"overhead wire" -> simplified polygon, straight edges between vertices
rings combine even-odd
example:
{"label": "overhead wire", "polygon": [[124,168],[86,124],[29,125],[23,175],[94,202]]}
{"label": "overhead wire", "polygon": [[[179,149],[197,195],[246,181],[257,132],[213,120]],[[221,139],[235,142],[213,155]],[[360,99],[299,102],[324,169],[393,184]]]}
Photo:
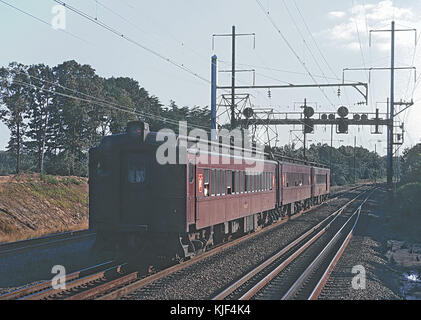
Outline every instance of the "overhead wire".
{"label": "overhead wire", "polygon": [[[107,107],[115,110],[131,114],[140,116],[154,120],[175,125],[179,125],[179,122],[168,118],[157,115],[151,114],[146,112],[135,110],[131,110],[130,107],[126,106],[116,103],[107,101],[97,97],[60,85],[34,76],[29,74],[25,73],[25,75],[43,82],[51,84],[52,86],[59,87],[66,90],[79,94],[87,98],[83,98],[68,94],[52,90],[37,86],[33,83],[29,83],[13,79],[13,83],[18,83],[26,86],[30,86],[42,91],[47,92],[52,94],[74,99],[85,102]],[[195,124],[188,125],[187,123],[187,127],[196,128],[200,128],[208,130],[211,128],[199,125]]]}
{"label": "overhead wire", "polygon": [[[298,25],[290,11],[285,1],[286,0],[282,0],[282,1],[287,12],[297,31],[303,41],[304,44],[309,53],[313,60],[315,64],[319,70],[322,74],[327,83],[328,81],[326,75],[320,65],[312,51],[308,44],[299,27],[298,26]],[[331,88],[333,92],[334,96],[336,94],[334,89],[332,88]]]}
{"label": "overhead wire", "polygon": [[169,58],[156,51],[129,37],[125,35],[118,30],[111,27],[105,23],[74,7],[62,1],[58,0],[52,0],[61,5],[82,17],[105,29],[119,37],[131,43],[148,52],[162,60],[165,61],[182,70],[207,83],[210,83],[210,80],[200,75],[182,64],[180,64]]}
{"label": "overhead wire", "polygon": [[[54,29],[53,27],[52,24],[36,16],[17,7],[3,0],[0,0],[0,2],[14,9],[19,12],[32,18],[39,22],[44,24]],[[84,39],[66,30],[62,29],[58,28],[60,29],[55,29],[56,30],[60,32],[62,32],[73,37],[86,43],[91,44],[91,43]]]}
{"label": "overhead wire", "polygon": [[[259,0],[256,0],[257,3],[261,10],[274,28],[281,37],[282,39],[293,54],[303,67],[316,85],[318,85],[318,83],[315,78],[310,71],[299,55],[297,53],[290,43],[286,38],[282,32],[272,18],[267,12],[262,4]],[[332,106],[333,105],[334,105],[327,95],[326,94],[322,89],[323,88],[319,87],[322,93]]]}

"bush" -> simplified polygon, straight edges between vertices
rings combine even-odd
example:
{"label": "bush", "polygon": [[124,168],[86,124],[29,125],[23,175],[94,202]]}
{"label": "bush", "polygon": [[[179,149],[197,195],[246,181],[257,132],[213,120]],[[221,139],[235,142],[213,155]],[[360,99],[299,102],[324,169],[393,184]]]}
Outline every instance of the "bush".
{"label": "bush", "polygon": [[66,185],[68,185],[73,184],[78,185],[82,184],[82,181],[74,177],[67,177],[63,179],[62,182],[63,183]]}
{"label": "bush", "polygon": [[399,187],[396,193],[396,199],[395,203],[397,203],[398,209],[402,215],[406,216],[410,216],[417,217],[421,218],[421,183],[417,182],[409,183]]}
{"label": "bush", "polygon": [[40,180],[44,182],[49,184],[58,185],[59,183],[59,181],[54,176],[42,174],[40,176]]}

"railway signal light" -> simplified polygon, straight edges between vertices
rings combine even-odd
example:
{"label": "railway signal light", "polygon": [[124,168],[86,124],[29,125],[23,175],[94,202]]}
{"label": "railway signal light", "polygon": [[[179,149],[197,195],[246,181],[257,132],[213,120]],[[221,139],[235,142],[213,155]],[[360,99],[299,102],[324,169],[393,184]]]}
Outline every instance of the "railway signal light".
{"label": "railway signal light", "polygon": [[341,118],[337,126],[337,133],[342,134],[347,134],[348,132],[348,119],[344,118]]}
{"label": "railway signal light", "polygon": [[339,107],[337,112],[338,114],[341,118],[345,118],[348,115],[349,111],[348,113],[348,108],[344,107],[346,106],[343,106]]}
{"label": "railway signal light", "polygon": [[314,131],[314,125],[311,119],[306,119],[308,118],[304,119],[304,132],[305,134],[309,133],[313,133]]}
{"label": "railway signal light", "polygon": [[304,108],[303,114],[304,113],[305,118],[309,118],[313,116],[314,114],[314,109],[312,107],[306,106]]}

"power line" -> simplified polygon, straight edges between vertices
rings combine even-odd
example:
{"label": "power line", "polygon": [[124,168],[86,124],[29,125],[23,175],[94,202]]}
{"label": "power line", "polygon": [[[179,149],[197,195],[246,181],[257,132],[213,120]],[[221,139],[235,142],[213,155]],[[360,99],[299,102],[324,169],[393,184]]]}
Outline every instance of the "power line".
{"label": "power line", "polygon": [[[307,73],[294,71],[276,68],[264,66],[252,65],[254,64],[237,63],[238,65],[251,67],[269,70],[279,72],[291,74],[302,75],[308,75]],[[327,79],[333,80],[337,80],[342,81],[342,79],[338,77],[330,77],[326,76]],[[317,78],[325,78],[325,76],[313,74],[314,77]],[[357,81],[349,80],[345,80],[345,82],[355,82]],[[222,60],[218,60],[218,61],[226,63],[229,63],[226,61]]]}
{"label": "power line", "polygon": [[[257,3],[262,11],[275,29],[281,37],[291,51],[300,63],[304,68],[316,85],[318,85],[317,81],[316,80],[307,67],[295,50],[289,42],[281,31],[268,13],[263,6],[259,0],[256,0]],[[332,102],[321,88],[319,88],[325,97],[333,107],[334,105]]]}
{"label": "power line", "polygon": [[74,7],[71,6],[62,1],[58,0],[52,0],[88,20],[107,30],[121,38],[141,48],[146,51],[167,62],[188,73],[205,82],[210,83],[210,80],[203,77],[183,65],[178,63],[167,57],[154,50],[149,48],[137,41],[131,38],[126,36],[119,31],[109,26],[103,22]]}
{"label": "power line", "polygon": [[[102,107],[106,107],[115,110],[131,114],[141,116],[147,118],[165,123],[171,123],[169,124],[179,125],[179,122],[171,119],[156,115],[150,114],[145,112],[129,110],[127,106],[122,105],[104,100],[97,97],[74,90],[61,85],[55,84],[49,81],[27,74],[25,75],[51,84],[58,87],[86,96],[88,98],[83,98],[51,90],[41,87],[35,85],[35,84],[17,80],[14,79],[13,82],[27,86],[36,88],[39,90],[64,97],[73,99],[97,105]],[[204,129],[208,131],[210,128],[195,124],[189,125],[187,123],[187,127],[194,128],[200,128]]]}
{"label": "power line", "polygon": [[[305,46],[309,52],[314,62],[325,79],[328,83],[328,80],[324,72],[316,58],[308,44],[303,35],[295,20],[288,7],[286,4],[285,0],[282,0],[285,8],[296,29],[302,39]],[[332,88],[333,91],[335,95],[335,92],[333,88]]]}
{"label": "power line", "polygon": [[[5,1],[1,0],[0,1],[0,2],[14,9],[19,12],[24,14],[34,19],[39,22],[44,24],[52,28],[53,28],[52,24],[38,17],[19,8]],[[92,44],[82,38],[74,34],[63,29],[56,29],[67,34],[84,42],[90,44]]]}
{"label": "power line", "polygon": [[[355,17],[354,21],[357,33],[357,37],[358,37],[360,51],[363,64],[364,68],[366,68],[366,64],[362,47],[362,43],[361,40],[358,25],[357,20]],[[352,4],[354,8],[355,6],[354,0],[352,0]],[[367,76],[368,78],[368,73]]]}
{"label": "power line", "polygon": [[[297,0],[294,0],[294,4],[308,33],[309,33],[312,39],[317,50],[330,71],[335,78],[338,79],[338,76],[330,64],[327,60],[316,40],[307,23],[296,1]],[[348,102],[349,105],[350,103],[349,98],[346,91],[345,90],[345,95]]]}

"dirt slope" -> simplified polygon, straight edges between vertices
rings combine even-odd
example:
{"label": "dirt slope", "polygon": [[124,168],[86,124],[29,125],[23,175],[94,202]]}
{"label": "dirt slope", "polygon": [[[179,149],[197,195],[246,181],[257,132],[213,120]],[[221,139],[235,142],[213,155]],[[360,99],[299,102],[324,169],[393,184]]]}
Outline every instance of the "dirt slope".
{"label": "dirt slope", "polygon": [[52,233],[74,230],[86,229],[88,226],[88,188],[87,179],[81,178],[32,175],[15,175],[11,176],[0,177],[0,243],[25,239]]}

